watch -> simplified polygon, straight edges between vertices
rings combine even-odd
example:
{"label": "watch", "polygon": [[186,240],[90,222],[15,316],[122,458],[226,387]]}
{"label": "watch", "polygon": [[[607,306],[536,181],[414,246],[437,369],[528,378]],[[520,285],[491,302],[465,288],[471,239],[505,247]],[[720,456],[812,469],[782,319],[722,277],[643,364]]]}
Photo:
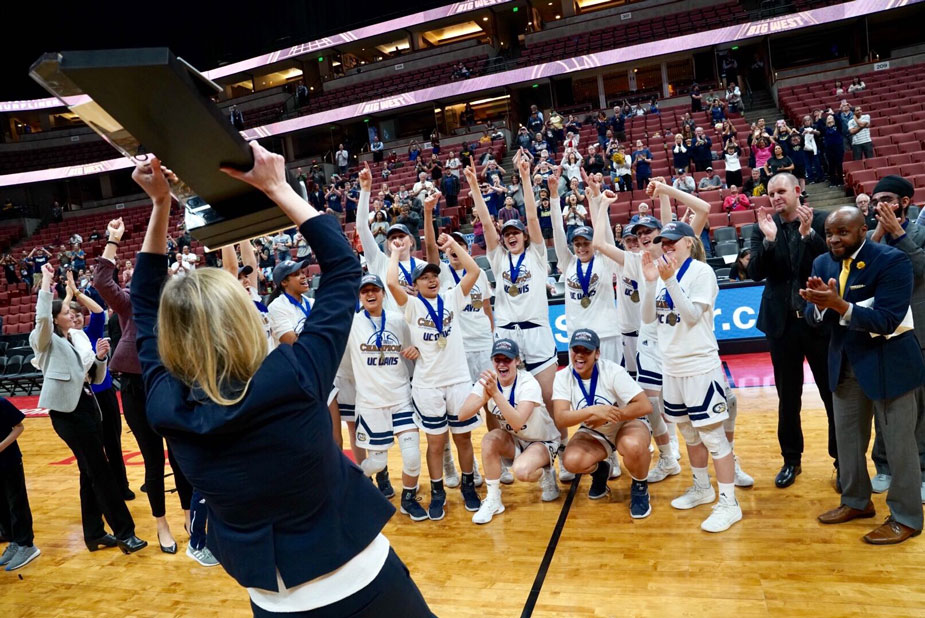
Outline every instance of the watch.
{"label": "watch", "polygon": [[807,235],[801,236],[802,241],[807,241],[813,239],[815,235],[815,231],[812,227]]}

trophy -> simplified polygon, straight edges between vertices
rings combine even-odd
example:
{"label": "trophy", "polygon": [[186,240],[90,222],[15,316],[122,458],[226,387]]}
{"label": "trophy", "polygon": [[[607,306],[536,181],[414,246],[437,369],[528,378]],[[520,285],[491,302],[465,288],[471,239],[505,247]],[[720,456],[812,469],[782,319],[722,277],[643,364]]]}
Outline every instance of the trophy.
{"label": "trophy", "polygon": [[212,100],[222,89],[165,47],[132,49],[64,52],[45,54],[31,66],[30,75],[111,145],[134,162],[143,161],[154,154],[182,180],[171,187],[184,209],[186,227],[194,238],[213,249],[292,226],[291,222],[273,202],[258,190],[221,172],[220,165],[247,171],[253,166],[251,148]]}

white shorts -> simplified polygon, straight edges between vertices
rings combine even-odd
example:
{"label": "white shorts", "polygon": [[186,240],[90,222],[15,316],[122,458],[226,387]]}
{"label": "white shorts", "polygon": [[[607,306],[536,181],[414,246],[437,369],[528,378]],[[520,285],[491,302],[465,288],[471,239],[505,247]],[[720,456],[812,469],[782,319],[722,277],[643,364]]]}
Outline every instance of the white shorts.
{"label": "white shorts", "polygon": [[596,439],[605,447],[608,457],[616,451],[616,443],[619,432],[623,426],[636,420],[642,421],[648,431],[649,427],[648,420],[644,417],[637,419],[633,419],[621,422],[610,422],[596,429],[588,427],[582,424],[577,431],[577,433],[585,433]]}
{"label": "white shorts", "polygon": [[439,435],[445,433],[448,427],[453,434],[470,432],[481,424],[482,420],[478,414],[464,421],[458,421],[458,414],[472,389],[472,384],[465,382],[444,387],[436,388],[416,387],[412,384],[412,396],[416,423],[426,434]]}
{"label": "white shorts", "polygon": [[636,357],[637,353],[638,334],[634,335],[624,333],[621,337],[622,341],[623,355],[621,359],[621,364],[634,379],[637,377]]}
{"label": "white shorts", "polygon": [[662,368],[662,358],[656,342],[648,340],[643,340],[638,343],[636,358],[636,366],[637,372],[636,379],[638,383],[643,389],[657,391],[661,391],[663,383]]}
{"label": "white shorts", "polygon": [[551,330],[548,324],[529,328],[523,328],[516,326],[510,328],[498,327],[495,331],[495,339],[509,338],[515,341],[519,346],[526,370],[535,376],[547,368],[558,364],[556,344]]}
{"label": "white shorts", "polygon": [[356,444],[361,448],[372,450],[388,450],[394,442],[394,435],[412,429],[417,429],[413,404],[409,401],[402,404],[390,407],[369,409],[357,408],[356,413]]}
{"label": "white shorts", "polygon": [[[515,459],[523,453],[527,448],[536,443],[541,444],[547,449],[549,456],[549,465],[553,464],[560,448],[560,443],[558,440],[550,441],[529,441],[523,440],[509,433],[507,434],[513,439],[515,450]],[[502,458],[502,463],[509,468],[513,465],[513,459]]]}
{"label": "white shorts", "polygon": [[609,337],[604,337],[600,339],[600,346],[601,358],[614,362],[622,366],[623,356],[623,351],[622,334]]}
{"label": "white shorts", "polygon": [[472,383],[478,382],[481,372],[486,370],[493,369],[490,350],[483,350],[481,351],[466,351],[468,369]]}
{"label": "white shorts", "polygon": [[724,377],[722,365],[717,365],[714,369],[700,375],[681,377],[665,375],[662,392],[665,413],[670,421],[675,422],[689,421],[695,427],[715,424],[726,420],[729,416],[727,403],[724,392]]}
{"label": "white shorts", "polygon": [[341,420],[352,422],[356,419],[355,407],[356,397],[356,387],[353,377],[344,377],[336,376],[334,380],[335,389]]}

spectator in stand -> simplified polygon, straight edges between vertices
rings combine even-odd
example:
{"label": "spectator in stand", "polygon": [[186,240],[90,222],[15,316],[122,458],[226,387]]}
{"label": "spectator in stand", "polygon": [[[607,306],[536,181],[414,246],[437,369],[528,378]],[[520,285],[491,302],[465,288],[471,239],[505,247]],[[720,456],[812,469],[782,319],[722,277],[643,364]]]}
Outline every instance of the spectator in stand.
{"label": "spectator in stand", "polygon": [[645,190],[652,175],[651,168],[651,164],[653,160],[653,156],[650,150],[644,146],[642,140],[636,140],[636,149],[632,154],[633,165],[635,166],[637,187],[638,190]]}
{"label": "spectator in stand", "polygon": [[387,235],[387,231],[390,225],[387,217],[385,211],[379,210],[375,212],[373,221],[371,225],[371,231],[376,242],[380,249],[384,252]]}
{"label": "spectator in stand", "polygon": [[325,193],[325,202],[326,204],[325,213],[334,216],[339,220],[343,217],[343,193],[333,185],[328,187]]}
{"label": "spectator in stand", "polygon": [[755,163],[753,167],[762,171],[762,180],[765,185],[768,178],[763,171],[768,161],[773,157],[776,144],[773,138],[764,134],[759,134],[756,129],[756,138],[753,144],[752,149],[755,159]]}
{"label": "spectator in stand", "polygon": [[708,191],[722,189],[724,186],[722,179],[716,174],[711,166],[707,166],[706,169],[706,176],[701,179],[697,187],[698,191]]}
{"label": "spectator in stand", "polygon": [[692,84],[690,93],[691,105],[691,113],[694,113],[703,111],[702,102],[702,95],[699,86],[696,82]]}
{"label": "spectator in stand", "polygon": [[657,97],[653,97],[651,99],[646,113],[652,115],[660,115],[660,110],[658,104]]}
{"label": "spectator in stand", "polygon": [[[373,162],[382,162],[384,157],[384,144],[377,135],[374,140],[370,144],[370,150],[373,155]],[[346,171],[346,165],[343,173]]]}
{"label": "spectator in stand", "polygon": [[420,172],[418,175],[418,181],[413,185],[410,196],[411,199],[415,204],[418,209],[423,209],[423,203],[425,196],[433,190],[433,183],[429,180],[428,180],[426,172]]}
{"label": "spectator in stand", "polygon": [[409,144],[408,151],[408,160],[413,163],[416,161],[421,151],[421,148],[416,140],[412,140]]}
{"label": "spectator in stand", "polygon": [[480,186],[481,195],[487,206],[491,215],[496,217],[498,211],[503,203],[503,198],[493,186],[487,182],[482,182]]}
{"label": "spectator in stand", "polygon": [[537,205],[537,210],[542,236],[545,239],[552,239],[552,213],[551,202],[545,189],[541,194],[539,202]]}
{"label": "spectator in stand", "polygon": [[759,169],[753,168],[751,171],[751,176],[745,182],[743,189],[744,193],[749,196],[756,197],[767,195],[766,185],[765,181],[761,178],[761,173]]}
{"label": "spectator in stand", "polygon": [[845,90],[841,81],[836,79],[832,93],[833,95],[837,96],[841,96],[845,94]]}
{"label": "spectator in stand", "polygon": [[725,169],[725,183],[729,188],[733,185],[741,186],[743,181],[741,164],[739,158],[741,154],[741,149],[733,139],[727,142],[724,153]]}
{"label": "spectator in stand", "polygon": [[541,113],[534,104],[531,108],[531,113],[527,121],[527,127],[531,135],[535,135],[542,132],[545,126],[545,124]]}
{"label": "spectator in stand", "polygon": [[581,123],[573,114],[569,114],[565,125],[564,129],[566,133],[571,132],[577,135],[580,133]]}
{"label": "spectator in stand", "polygon": [[725,107],[721,99],[717,98],[713,99],[709,109],[710,113],[712,124],[720,123],[726,120]]}
{"label": "spectator in stand", "polygon": [[69,244],[73,245],[75,244],[79,244],[83,243],[83,239],[79,233],[75,232],[76,233],[72,234],[69,240]]}
{"label": "spectator in stand", "polygon": [[776,174],[780,172],[792,172],[794,169],[794,165],[791,159],[787,157],[781,144],[775,144],[773,156],[764,164],[763,173],[764,178],[769,179]]}
{"label": "spectator in stand", "polygon": [[1,263],[3,264],[5,277],[8,285],[17,285],[20,281],[18,271],[18,261],[9,253],[4,253]]}
{"label": "spectator in stand", "polygon": [[398,224],[402,224],[406,226],[415,242],[416,249],[420,249],[420,239],[419,230],[422,222],[420,216],[407,205],[403,205],[401,208],[401,214],[396,218],[395,223]]}
{"label": "spectator in stand", "polygon": [[731,185],[729,188],[729,194],[724,198],[723,205],[724,210],[728,213],[735,211],[747,210],[753,207],[752,206],[751,202],[747,196],[739,192],[737,185]]}
{"label": "spectator in stand", "polygon": [[548,145],[543,136],[543,133],[537,132],[534,136],[533,142],[531,143],[530,150],[531,154],[535,157],[539,157],[540,153],[544,151],[548,150]]}
{"label": "spectator in stand", "polygon": [[674,145],[672,148],[672,156],[673,166],[676,174],[680,174],[680,170],[685,170],[689,167],[691,159],[691,151],[685,146],[682,134],[679,133],[674,135]]}
{"label": "spectator in stand", "polygon": [[805,189],[807,160],[803,148],[803,141],[802,136],[798,131],[794,130],[787,139],[782,141],[781,144],[794,166],[792,173],[799,180],[802,194],[805,197],[809,196]]}
{"label": "spectator in stand", "polygon": [[688,174],[686,168],[681,168],[678,172],[678,176],[673,183],[673,187],[686,193],[693,194],[697,188],[693,178]]}
{"label": "spectator in stand", "polygon": [[431,146],[432,153],[439,156],[441,147],[440,146],[439,134],[436,127],[431,133],[429,138]]}
{"label": "spectator in stand", "polygon": [[625,122],[628,115],[628,111],[617,106],[613,107],[613,115],[609,118],[610,127],[613,132],[615,138],[621,142],[626,141],[625,126]]}
{"label": "spectator in stand", "polygon": [[513,199],[509,196],[504,199],[503,207],[498,212],[497,219],[501,221],[517,220],[521,220],[521,215]]}
{"label": "spectator in stand", "polygon": [[747,273],[747,269],[751,256],[751,250],[747,247],[739,252],[736,260],[730,270],[729,277],[730,281],[747,281],[749,278]]}
{"label": "spectator in stand", "polygon": [[355,221],[359,197],[359,190],[356,183],[349,180],[345,190],[345,196],[346,200],[345,205],[345,223],[350,223]]}
{"label": "spectator in stand", "polygon": [[511,183],[507,186],[507,196],[512,199],[521,216],[521,220],[525,220],[524,203],[525,205],[524,191],[524,187],[521,183],[519,174],[512,174]]}
{"label": "spectator in stand", "polygon": [[582,162],[582,157],[576,150],[567,148],[564,155],[562,165],[562,174],[566,181],[570,183],[573,178],[581,180]]}
{"label": "spectator in stand", "polygon": [[861,76],[856,76],[848,87],[848,93],[855,93],[866,89],[866,85],[860,77]]}
{"label": "spectator in stand", "polygon": [[874,154],[872,140],[870,133],[870,118],[868,114],[863,114],[861,106],[856,106],[853,111],[853,116],[848,123],[848,132],[851,136],[851,147],[854,160],[861,160],[862,158],[872,158]]}
{"label": "spectator in stand", "polygon": [[[292,239],[284,230],[280,230],[278,234],[272,238],[273,249],[275,252],[277,261],[281,262],[291,259],[291,255]],[[187,249],[185,246],[183,252],[187,253]]]}
{"label": "spectator in stand", "polygon": [[[63,209],[57,201],[54,201],[51,211],[53,221],[59,223],[63,221]],[[12,209],[12,204],[11,200],[7,199],[7,203]],[[8,210],[8,208],[4,208],[4,210]]]}
{"label": "spectator in stand", "polygon": [[349,153],[342,143],[340,143],[338,149],[335,154],[335,162],[339,174],[344,175],[347,171],[349,163]]}
{"label": "spectator in stand", "polygon": [[588,146],[587,156],[584,161],[584,170],[589,176],[593,174],[602,173],[607,166],[605,159],[600,153],[594,144]]}
{"label": "spectator in stand", "polygon": [[467,102],[461,115],[461,119],[464,126],[468,128],[472,126],[475,122],[475,114],[470,102]]}
{"label": "spectator in stand", "polygon": [[632,162],[630,157],[625,153],[625,147],[621,145],[618,149],[617,153],[613,156],[612,172],[615,188],[618,184],[620,191],[632,191]]}
{"label": "spectator in stand", "polygon": [[451,150],[448,154],[448,158],[445,165],[445,170],[449,173],[459,178],[462,167],[460,159],[456,156],[455,151]]}
{"label": "spectator in stand", "polygon": [[861,193],[856,196],[855,204],[864,216],[866,224],[869,230],[873,230],[877,227],[878,221],[874,209],[870,207],[871,197],[864,193]]}
{"label": "spectator in stand", "polygon": [[710,137],[706,135],[702,127],[697,127],[694,132],[694,136],[692,142],[692,147],[690,148],[691,158],[695,166],[697,171],[704,171],[711,166],[712,158],[712,141]]}
{"label": "spectator in stand", "polygon": [[650,215],[650,210],[649,205],[645,202],[643,202],[638,205],[637,209],[637,213],[633,215],[630,219],[629,224],[630,228],[631,228],[642,219]]}
{"label": "spectator in stand", "polygon": [[568,195],[574,195],[579,203],[587,207],[586,197],[584,192],[581,188],[578,179],[573,179],[569,181],[568,187],[564,191],[560,189],[561,199],[564,201]]}
{"label": "spectator in stand", "polygon": [[234,126],[236,130],[243,131],[245,127],[244,122],[243,113],[237,109],[237,105],[233,105],[230,114],[229,119],[230,123]]}
{"label": "spectator in stand", "polygon": [[515,138],[514,142],[514,147],[519,149],[521,148],[527,150],[531,149],[533,140],[529,131],[525,126],[521,125]]}
{"label": "spectator in stand", "polygon": [[739,85],[738,72],[738,63],[731,53],[727,53],[723,60],[721,70],[722,76],[724,80],[724,84],[732,84]]}
{"label": "spectator in stand", "polygon": [[597,135],[597,141],[601,149],[605,149],[607,144],[607,132],[610,128],[610,122],[604,111],[599,111],[593,122]]}
{"label": "spectator in stand", "polygon": [[[821,132],[817,128],[812,116],[806,114],[803,119],[801,130],[802,135],[803,150],[805,161],[806,180],[811,183],[821,182],[823,179],[820,151],[817,139],[821,136]],[[817,110],[815,113],[821,115],[821,111]]]}
{"label": "spectator in stand", "polygon": [[744,110],[740,88],[738,84],[730,83],[726,87],[725,98],[726,104],[730,113],[742,113]]}
{"label": "spectator in stand", "polygon": [[506,171],[498,165],[496,161],[492,160],[487,163],[483,173],[484,179],[488,182],[493,184],[496,178],[503,181],[503,178]]}
{"label": "spectator in stand", "polygon": [[443,196],[446,200],[447,207],[453,208],[457,206],[458,202],[458,197],[460,190],[460,179],[458,174],[449,173],[443,175],[441,181],[438,185]]}
{"label": "spectator in stand", "polygon": [[566,238],[571,246],[573,232],[580,227],[585,226],[587,222],[588,211],[578,200],[577,196],[573,193],[569,193],[564,200],[564,211],[563,215],[566,232]]}
{"label": "spectator in stand", "polygon": [[826,119],[825,130],[823,134],[823,141],[825,156],[829,177],[829,183],[831,187],[842,186],[843,179],[844,139],[839,125],[834,116],[830,114]]}

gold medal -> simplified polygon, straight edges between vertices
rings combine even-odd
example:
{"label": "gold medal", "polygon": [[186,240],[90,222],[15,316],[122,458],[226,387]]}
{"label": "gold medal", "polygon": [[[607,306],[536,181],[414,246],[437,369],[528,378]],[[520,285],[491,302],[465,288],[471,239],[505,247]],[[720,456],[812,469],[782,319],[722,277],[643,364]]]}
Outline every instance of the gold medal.
{"label": "gold medal", "polygon": [[475,310],[481,310],[483,306],[483,301],[479,300],[474,300],[473,302],[472,300],[472,305]]}
{"label": "gold medal", "polygon": [[677,324],[677,319],[678,321],[677,315],[673,313],[669,313],[666,318],[666,322],[671,326],[673,326]]}
{"label": "gold medal", "polygon": [[640,301],[640,296],[638,290],[633,290],[633,291],[630,296],[631,301],[635,303],[641,302]]}
{"label": "gold medal", "polygon": [[438,335],[438,337],[436,343],[437,345],[441,350],[446,348],[447,344],[447,340],[445,337]]}
{"label": "gold medal", "polygon": [[514,298],[518,296],[520,293],[519,289],[514,285],[511,285],[508,289],[508,293],[510,297]]}
{"label": "gold medal", "polygon": [[586,296],[581,299],[580,303],[582,308],[587,308],[589,307],[591,303],[591,299]]}

